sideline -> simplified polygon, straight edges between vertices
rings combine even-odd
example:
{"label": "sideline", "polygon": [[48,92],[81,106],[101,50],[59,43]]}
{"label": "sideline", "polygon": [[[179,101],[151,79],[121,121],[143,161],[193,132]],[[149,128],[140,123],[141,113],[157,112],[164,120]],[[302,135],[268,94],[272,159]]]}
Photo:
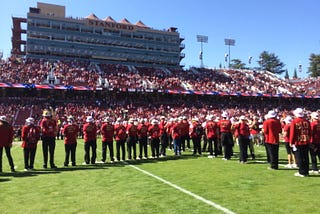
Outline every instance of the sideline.
{"label": "sideline", "polygon": [[129,164],[126,162],[124,162],[124,163],[133,168],[143,173],[160,181],[182,192],[195,198],[196,199],[201,201],[217,209],[222,211],[227,214],[235,214],[234,212],[222,206],[204,198],[191,192],[168,181],[162,178],[140,168],[133,165]]}

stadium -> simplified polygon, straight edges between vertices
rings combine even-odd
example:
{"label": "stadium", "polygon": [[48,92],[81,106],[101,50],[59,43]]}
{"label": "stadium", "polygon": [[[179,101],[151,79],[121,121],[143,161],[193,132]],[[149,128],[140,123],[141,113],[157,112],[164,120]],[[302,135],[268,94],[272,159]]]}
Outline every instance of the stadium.
{"label": "stadium", "polygon": [[[110,213],[221,213],[299,213],[303,212],[316,213],[314,208],[315,198],[305,195],[304,187],[314,196],[319,190],[317,173],[308,176],[308,181],[294,180],[293,174],[297,169],[286,169],[287,159],[284,146],[280,146],[279,166],[284,170],[272,171],[266,170],[268,164],[262,136],[252,145],[256,152],[254,157],[250,147],[248,164],[239,166],[239,152],[238,143],[234,145],[234,155],[230,161],[221,161],[223,150],[219,138],[214,150],[215,159],[207,158],[212,155],[205,147],[206,137],[201,138],[201,157],[195,154],[190,136],[184,139],[183,154],[175,154],[168,144],[166,155],[146,156],[145,160],[127,157],[122,161],[112,159],[108,153],[103,163],[82,166],[84,152],[82,148],[84,140],[82,131],[78,132],[77,166],[65,165],[61,168],[64,157],[64,128],[70,115],[81,131],[88,118],[92,117],[99,131],[106,120],[138,124],[143,121],[149,125],[164,118],[167,123],[185,119],[192,129],[193,122],[197,121],[205,127],[209,119],[218,123],[226,112],[232,124],[236,124],[243,115],[250,124],[256,119],[260,125],[260,137],[263,122],[270,111],[276,112],[279,121],[283,122],[288,115],[294,117],[293,110],[302,107],[307,120],[311,119],[312,113],[319,112],[320,96],[320,87],[318,78],[293,79],[284,79],[267,70],[247,69],[191,67],[187,69],[180,64],[184,56],[184,40],[176,27],[170,27],[166,30],[158,30],[146,25],[142,21],[132,24],[125,18],[118,22],[109,16],[103,19],[91,14],[83,18],[66,17],[64,6],[38,2],[37,7],[30,7],[26,17],[12,17],[12,48],[10,57],[1,61],[0,80],[1,96],[0,115],[5,115],[15,132],[13,151],[14,162],[21,163],[15,174],[7,173],[0,174],[0,185],[4,186],[4,193],[14,192],[20,202],[24,193],[29,198],[40,199],[45,196],[49,203],[48,207],[40,203],[30,206],[23,202],[15,209],[15,205],[6,200],[10,205],[7,213],[15,213],[25,205],[27,214],[36,211],[54,213],[65,209],[67,213],[101,213],[108,209],[103,206],[110,206]],[[49,110],[57,124],[56,169],[42,169],[42,151],[38,149],[34,171],[23,170],[23,156],[20,148],[22,128],[30,117],[34,118],[36,124],[40,124],[45,112]],[[31,184],[35,176],[44,176],[39,181],[40,188],[48,185],[46,179],[54,179],[53,176],[60,176],[61,182],[53,181],[48,190],[30,194],[17,189],[11,189],[7,183],[14,182],[21,188],[33,188]],[[77,191],[90,205],[84,205],[72,199],[72,194],[60,192],[55,188],[61,185],[63,189],[75,188],[83,182],[82,177],[91,181],[86,181],[91,187],[85,187]],[[281,203],[287,190],[291,198],[301,194],[310,200],[306,205],[288,204],[291,200]],[[108,192],[119,196],[107,203],[100,199]],[[98,132],[97,159],[101,157],[101,133]],[[65,197],[71,206],[59,204],[59,200]],[[132,205],[116,200],[134,200],[138,201]],[[108,179],[111,186],[105,187],[100,179]],[[88,192],[90,188],[97,193],[86,196],[82,192]],[[269,199],[264,203],[266,191],[268,197],[275,197],[276,201]],[[3,171],[11,171],[3,160]],[[267,188],[284,193],[277,196]],[[156,186],[146,191],[141,185]],[[142,175],[132,175],[131,171],[142,171]],[[150,139],[148,145],[148,153],[152,153]],[[157,179],[156,181],[143,177],[147,175]],[[204,181],[200,182],[198,177],[200,172]],[[161,184],[167,184],[173,188],[161,187]],[[266,174],[262,179],[256,172]],[[172,204],[177,204],[177,209],[171,208]],[[77,178],[76,186],[70,185]],[[215,186],[211,179],[218,180]],[[26,29],[22,29],[22,23],[26,24]],[[117,180],[122,176],[128,180]],[[275,179],[274,187],[270,179]],[[6,205],[0,205],[2,211]],[[280,205],[284,210],[277,210]],[[249,203],[243,204],[239,199]],[[96,197],[96,201],[88,197]],[[251,194],[258,198],[247,196]],[[154,200],[147,199],[154,196]]]}

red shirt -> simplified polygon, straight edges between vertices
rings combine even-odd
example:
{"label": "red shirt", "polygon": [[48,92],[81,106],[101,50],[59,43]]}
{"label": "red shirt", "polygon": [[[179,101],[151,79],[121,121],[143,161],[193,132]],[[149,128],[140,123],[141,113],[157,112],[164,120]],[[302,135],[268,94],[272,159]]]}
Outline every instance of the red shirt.
{"label": "red shirt", "polygon": [[77,136],[79,131],[79,127],[77,125],[73,124],[66,124],[63,128],[62,132],[64,135],[64,144],[75,144],[77,141]]}
{"label": "red shirt", "polygon": [[311,127],[310,122],[303,118],[296,118],[291,122],[290,127],[290,134],[289,141],[290,145],[306,145],[310,143],[311,137]]}
{"label": "red shirt", "polygon": [[11,125],[5,122],[0,122],[0,148],[4,147],[8,147],[12,145],[13,140],[14,136],[14,131]]}
{"label": "red shirt", "polygon": [[290,130],[290,124],[285,124],[284,129],[283,127],[284,136],[284,140],[285,142],[289,142]]}
{"label": "red shirt", "polygon": [[124,125],[120,124],[116,125],[115,126],[115,140],[125,140],[127,136],[126,131],[126,129]]}
{"label": "red shirt", "polygon": [[183,120],[181,124],[183,125],[181,125],[182,127],[182,136],[185,136],[189,134],[189,125],[188,121],[184,120]]}
{"label": "red shirt", "polygon": [[50,118],[43,118],[40,123],[41,130],[42,132],[42,136],[49,137],[55,137],[57,132],[57,125],[56,121]]}
{"label": "red shirt", "polygon": [[217,137],[217,132],[218,126],[216,122],[212,121],[207,121],[206,125],[205,129],[206,128],[207,139],[208,138],[212,138]]}
{"label": "red shirt", "polygon": [[231,127],[232,125],[230,120],[226,120],[226,119],[224,120],[220,120],[218,124],[219,128],[220,128],[220,132],[231,132]]}
{"label": "red shirt", "polygon": [[93,123],[85,123],[83,127],[84,139],[85,144],[86,142],[96,140],[97,134],[97,126]]}
{"label": "red shirt", "polygon": [[128,136],[133,137],[137,136],[138,132],[137,126],[133,124],[128,124],[127,128],[126,129]]}
{"label": "red shirt", "polygon": [[240,136],[248,138],[250,137],[250,129],[248,124],[246,123],[240,123],[238,124],[237,124],[235,128],[237,131],[237,135]]}
{"label": "red shirt", "polygon": [[319,121],[314,121],[312,122],[311,123],[311,143],[316,144],[320,144],[320,125]]}
{"label": "red shirt", "polygon": [[103,123],[100,130],[101,132],[102,138],[102,142],[111,142],[113,141],[114,131],[114,125],[110,123]]}
{"label": "red shirt", "polygon": [[278,119],[272,118],[268,118],[270,119],[265,120],[263,124],[263,130],[265,138],[265,142],[271,144],[279,144],[279,135],[282,131],[282,128],[281,123]]}
{"label": "red shirt", "polygon": [[182,131],[183,127],[182,127],[181,123],[176,123],[174,124],[173,124],[171,128],[172,132],[172,137],[173,139],[177,139],[181,137],[182,137]]}
{"label": "red shirt", "polygon": [[22,142],[21,147],[24,148],[36,148],[37,144],[38,143],[28,143],[28,141],[27,136],[31,127],[34,126],[35,128],[35,136],[38,142],[39,139],[40,141],[40,136],[41,130],[39,126],[30,125],[26,125],[22,127],[21,138],[22,138]]}
{"label": "red shirt", "polygon": [[139,138],[146,137],[147,137],[148,127],[147,125],[143,124],[139,124],[138,129],[138,134]]}
{"label": "red shirt", "polygon": [[160,136],[160,128],[158,124],[157,124],[150,126],[148,130],[149,134],[153,140],[154,139],[161,137]]}

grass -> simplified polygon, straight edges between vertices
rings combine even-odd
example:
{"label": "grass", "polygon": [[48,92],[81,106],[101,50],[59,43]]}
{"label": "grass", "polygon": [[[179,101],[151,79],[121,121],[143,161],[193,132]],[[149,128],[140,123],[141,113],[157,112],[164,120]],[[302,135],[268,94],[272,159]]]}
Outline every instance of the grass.
{"label": "grass", "polygon": [[[1,200],[0,207],[1,213],[116,213],[223,213],[223,212],[131,167],[130,164],[155,175],[208,200],[220,205],[236,213],[318,213],[317,198],[320,191],[320,176],[310,176],[306,178],[293,177],[293,173],[298,170],[286,169],[282,166],[276,171],[267,170],[268,164],[261,162],[266,160],[264,147],[256,147],[257,161],[250,161],[246,164],[239,164],[236,157],[229,161],[224,161],[219,158],[209,159],[205,156],[199,157],[193,157],[190,151],[185,152],[180,158],[173,157],[170,151],[168,157],[157,160],[150,160],[128,161],[127,164],[123,163],[88,165],[82,166],[84,152],[82,140],[79,140],[77,151],[77,167],[62,167],[64,159],[64,148],[61,141],[57,141],[56,152],[56,164],[59,168],[55,170],[42,170],[42,156],[41,143],[38,147],[35,165],[36,171],[30,172],[23,172],[23,157],[22,148],[18,145],[13,146],[12,153],[17,169],[17,173],[11,173],[5,156],[3,158],[3,172],[0,176],[0,196]],[[286,155],[284,147],[280,147],[280,164],[286,164]],[[101,159],[101,142],[99,139],[98,146],[97,160]],[[235,146],[235,153],[239,148]]]}

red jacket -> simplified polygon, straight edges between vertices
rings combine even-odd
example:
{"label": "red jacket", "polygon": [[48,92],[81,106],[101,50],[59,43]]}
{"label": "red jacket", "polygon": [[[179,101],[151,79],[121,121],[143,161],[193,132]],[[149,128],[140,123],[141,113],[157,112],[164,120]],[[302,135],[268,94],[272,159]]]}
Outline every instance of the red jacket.
{"label": "red jacket", "polygon": [[75,144],[77,142],[77,138],[79,130],[79,127],[77,125],[73,124],[66,124],[63,128],[62,132],[64,135],[64,144]]}
{"label": "red jacket", "polygon": [[147,137],[148,127],[147,125],[143,124],[139,124],[138,127],[138,134],[139,138],[146,137]]}
{"label": "red jacket", "polygon": [[310,122],[303,118],[296,118],[291,122],[290,127],[290,136],[289,141],[290,145],[305,145],[310,144],[311,136],[311,127]]}
{"label": "red jacket", "polygon": [[268,118],[270,119],[265,120],[263,124],[263,130],[265,138],[265,142],[271,144],[279,144],[279,135],[282,131],[282,128],[281,123],[278,119],[272,118]]}
{"label": "red jacket", "polygon": [[319,121],[314,121],[312,122],[311,123],[311,143],[316,144],[320,144],[320,125]]}
{"label": "red jacket", "polygon": [[30,130],[32,126],[36,127],[35,128],[35,137],[37,141],[41,139],[40,138],[41,128],[39,126],[29,125],[26,125],[22,127],[22,131],[21,136],[23,143],[22,141],[21,147],[24,148],[35,148],[37,147],[37,143],[28,143],[29,141],[27,140],[30,140],[26,138],[28,138],[29,129]]}
{"label": "red jacket", "polygon": [[0,122],[0,148],[4,147],[8,147],[12,146],[12,144],[14,136],[14,131],[11,125],[5,122]]}
{"label": "red jacket", "polygon": [[216,122],[212,121],[207,121],[205,129],[206,129],[206,132],[207,138],[213,138],[217,137],[217,133],[218,127]]}
{"label": "red jacket", "polygon": [[238,137],[240,136],[242,137],[249,138],[250,136],[250,129],[248,124],[246,123],[241,123],[241,122],[235,125],[235,130],[236,134],[234,134]]}
{"label": "red jacket", "polygon": [[232,125],[230,120],[224,119],[222,120],[220,120],[218,124],[220,131],[221,132],[231,132],[231,127]]}
{"label": "red jacket", "polygon": [[114,125],[110,123],[103,123],[100,129],[102,137],[102,142],[111,142],[113,141],[114,133],[115,129],[114,131]]}
{"label": "red jacket", "polygon": [[148,130],[149,134],[153,140],[154,139],[161,137],[160,136],[160,128],[158,124],[157,124],[150,126]]}
{"label": "red jacket", "polygon": [[49,137],[55,137],[57,133],[57,125],[56,121],[50,118],[43,118],[40,123],[41,130],[42,132],[42,136]]}
{"label": "red jacket", "polygon": [[127,136],[126,131],[126,129],[124,125],[119,125],[119,124],[115,126],[115,140],[125,140]]}
{"label": "red jacket", "polygon": [[96,140],[97,136],[97,126],[93,123],[85,123],[83,127],[84,139],[85,144],[86,142]]}

